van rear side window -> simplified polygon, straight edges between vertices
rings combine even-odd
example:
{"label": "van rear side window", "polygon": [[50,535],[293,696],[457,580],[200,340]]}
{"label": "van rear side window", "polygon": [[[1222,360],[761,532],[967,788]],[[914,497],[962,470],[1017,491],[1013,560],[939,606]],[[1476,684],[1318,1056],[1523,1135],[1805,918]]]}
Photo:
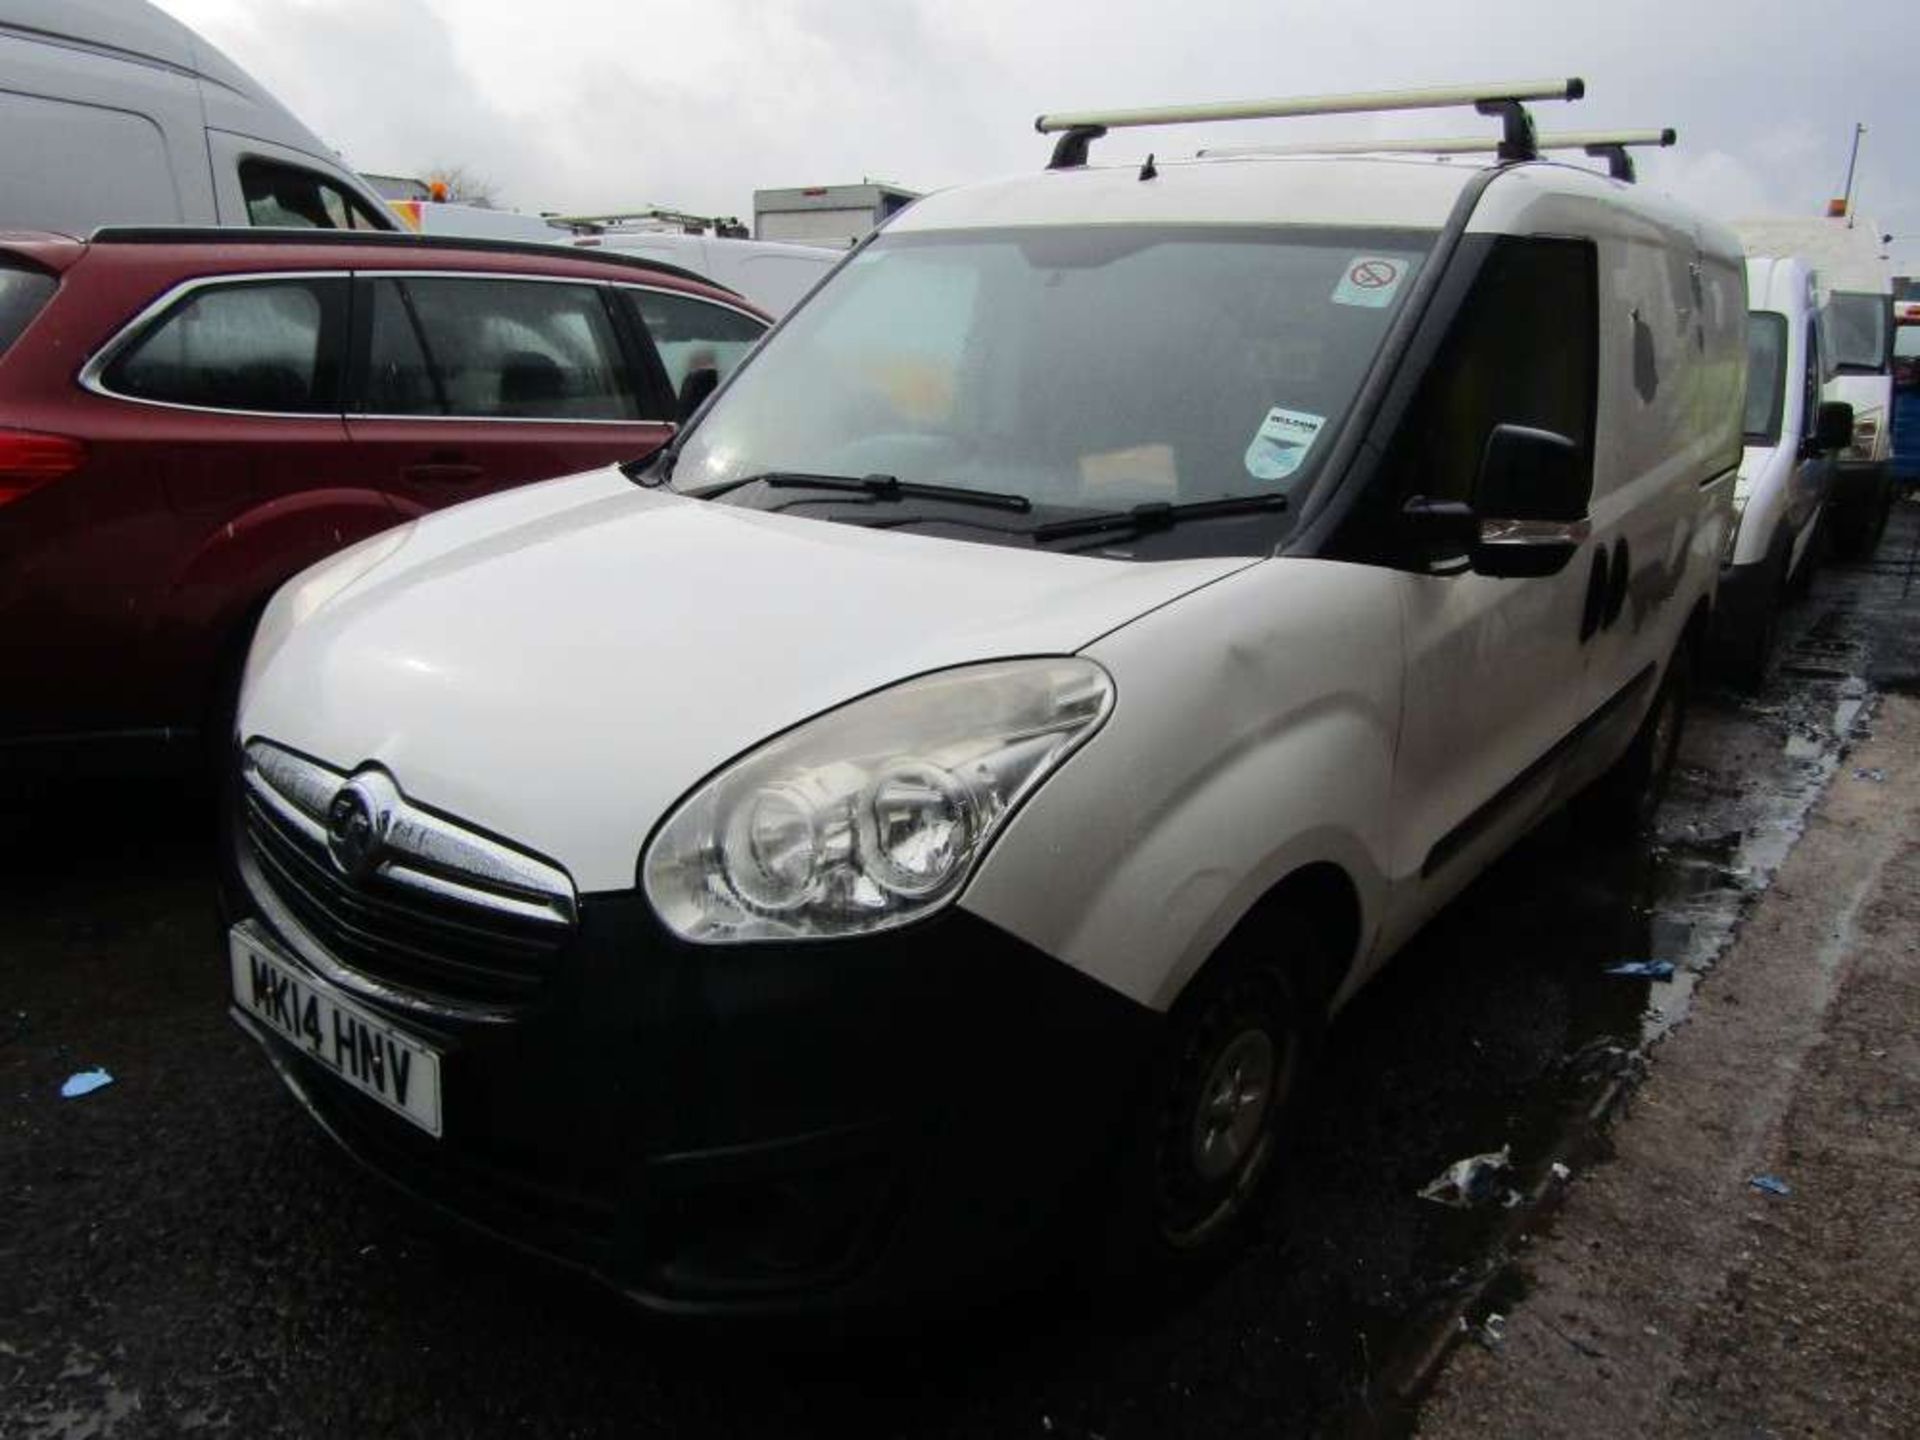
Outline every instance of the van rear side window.
{"label": "van rear side window", "polygon": [[43,272],[20,266],[0,256],[0,356],[6,352],[57,289],[57,280]]}
{"label": "van rear side window", "polygon": [[383,231],[389,228],[343,189],[314,172],[287,165],[258,160],[245,160],[238,168],[250,224],[261,227]]}

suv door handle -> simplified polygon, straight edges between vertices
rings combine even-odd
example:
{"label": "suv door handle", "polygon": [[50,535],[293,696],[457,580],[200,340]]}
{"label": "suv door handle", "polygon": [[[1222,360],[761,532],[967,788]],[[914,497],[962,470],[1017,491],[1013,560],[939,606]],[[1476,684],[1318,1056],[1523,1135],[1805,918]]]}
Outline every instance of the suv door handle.
{"label": "suv door handle", "polygon": [[405,479],[427,483],[467,483],[481,479],[485,473],[485,467],[474,463],[446,460],[434,460],[402,466],[401,474]]}

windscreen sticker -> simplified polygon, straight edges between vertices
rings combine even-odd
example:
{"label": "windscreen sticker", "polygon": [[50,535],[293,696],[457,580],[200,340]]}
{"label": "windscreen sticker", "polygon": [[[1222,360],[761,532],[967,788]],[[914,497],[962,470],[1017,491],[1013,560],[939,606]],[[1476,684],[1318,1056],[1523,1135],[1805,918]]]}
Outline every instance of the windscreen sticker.
{"label": "windscreen sticker", "polygon": [[1325,422],[1324,417],[1273,406],[1267,413],[1245,455],[1245,466],[1250,475],[1261,480],[1281,480],[1299,469]]}
{"label": "windscreen sticker", "polygon": [[1332,303],[1369,308],[1384,308],[1390,304],[1409,267],[1405,260],[1379,256],[1355,256],[1345,267],[1331,297]]}

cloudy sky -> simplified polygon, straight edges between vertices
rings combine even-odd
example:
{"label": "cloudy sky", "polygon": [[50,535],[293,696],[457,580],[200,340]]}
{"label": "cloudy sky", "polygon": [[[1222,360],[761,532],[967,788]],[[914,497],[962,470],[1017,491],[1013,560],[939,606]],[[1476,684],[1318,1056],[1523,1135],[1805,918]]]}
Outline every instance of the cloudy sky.
{"label": "cloudy sky", "polygon": [[[1037,111],[1573,75],[1587,79],[1590,98],[1576,106],[1540,106],[1542,128],[1676,125],[1682,145],[1643,163],[1643,177],[1720,214],[1817,213],[1843,183],[1854,122],[1868,125],[1856,187],[1859,212],[1904,237],[1893,256],[1920,271],[1920,37],[1913,0],[1582,0],[1344,0],[1336,5],[1287,0],[375,0],[160,0],[267,84],[358,169],[413,174],[457,162],[491,179],[504,202],[520,208],[591,211],[661,204],[702,213],[749,214],[754,188],[887,179],[925,190],[1041,165],[1048,145],[1029,128]],[[1184,153],[1205,142],[1474,131],[1475,116],[1442,112],[1369,125],[1351,120],[1245,123],[1220,132],[1139,131],[1106,143],[1105,154]]]}

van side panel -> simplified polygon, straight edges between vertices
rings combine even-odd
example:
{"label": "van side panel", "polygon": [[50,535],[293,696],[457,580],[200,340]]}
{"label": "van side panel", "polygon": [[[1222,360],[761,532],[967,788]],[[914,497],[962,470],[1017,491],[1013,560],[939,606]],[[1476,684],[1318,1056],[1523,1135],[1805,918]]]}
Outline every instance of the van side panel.
{"label": "van side panel", "polygon": [[1603,293],[1601,415],[1592,521],[1595,540],[1608,548],[1608,599],[1604,622],[1589,643],[1584,700],[1592,712],[1637,684],[1639,696],[1587,750],[1585,769],[1568,777],[1575,785],[1601,770],[1626,749],[1657,689],[1643,680],[1663,673],[1698,603],[1713,596],[1732,519],[1732,502],[1739,462],[1747,354],[1747,309],[1744,260],[1728,236],[1724,245],[1685,222],[1650,236],[1624,224],[1599,235]]}
{"label": "van side panel", "polygon": [[1032,797],[998,840],[960,902],[963,906],[1137,1001],[1165,1010],[1238,921],[1272,886],[1307,864],[1331,861],[1353,881],[1362,909],[1360,954],[1369,950],[1378,924],[1389,836],[1388,805],[1401,700],[1401,622],[1397,576],[1379,568],[1291,557],[1263,561],[1133,621],[1082,652],[1106,666],[1117,687],[1116,707],[1103,729]]}
{"label": "van side panel", "polygon": [[[1746,366],[1746,285],[1744,257],[1733,233],[1639,187],[1558,167],[1523,167],[1491,184],[1469,228],[1508,233],[1585,236],[1597,245],[1600,270],[1601,367],[1598,384],[1594,495],[1590,509],[1594,542],[1606,550],[1608,607],[1604,624],[1586,643],[1582,708],[1590,714],[1634,686],[1636,698],[1595,734],[1566,780],[1571,788],[1594,776],[1623,751],[1654,698],[1647,670],[1664,668],[1698,603],[1712,599],[1732,518],[1732,496],[1739,459]],[[1528,171],[1553,169],[1553,190]]]}
{"label": "van side panel", "polygon": [[214,212],[196,84],[190,76],[162,65],[114,58],[76,46],[59,45],[0,29],[0,204],[0,228],[46,229],[82,236],[107,223],[172,223],[210,219]]}

